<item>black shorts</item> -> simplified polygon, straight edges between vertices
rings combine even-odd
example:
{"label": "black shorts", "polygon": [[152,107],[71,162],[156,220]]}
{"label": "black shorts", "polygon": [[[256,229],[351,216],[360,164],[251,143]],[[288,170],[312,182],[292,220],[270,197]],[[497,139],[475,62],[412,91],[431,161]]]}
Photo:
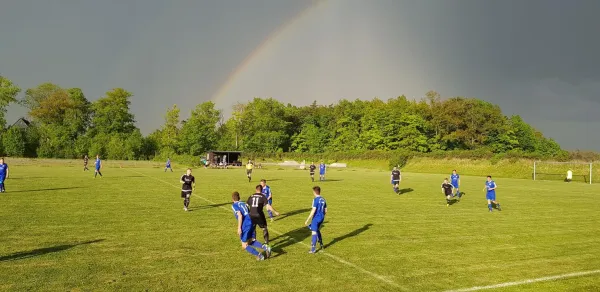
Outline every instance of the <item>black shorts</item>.
{"label": "black shorts", "polygon": [[251,175],[252,173],[252,169],[249,169],[246,171],[247,175]]}
{"label": "black shorts", "polygon": [[188,190],[182,190],[181,194],[181,198],[191,197],[192,192],[191,190],[187,191]]}
{"label": "black shorts", "polygon": [[252,217],[251,218],[252,222],[254,225],[258,225],[261,228],[266,228],[267,226],[267,222],[265,216],[263,215],[264,216]]}
{"label": "black shorts", "polygon": [[313,176],[314,176],[315,172],[310,172],[310,175]]}

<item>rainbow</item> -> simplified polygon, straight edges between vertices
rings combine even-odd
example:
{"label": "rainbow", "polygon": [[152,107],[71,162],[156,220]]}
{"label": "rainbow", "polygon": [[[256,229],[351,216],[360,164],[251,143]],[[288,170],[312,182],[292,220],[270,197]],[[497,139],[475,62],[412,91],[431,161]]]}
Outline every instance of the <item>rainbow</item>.
{"label": "rainbow", "polygon": [[211,98],[211,101],[218,102],[232,86],[236,81],[242,72],[244,72],[250,65],[254,59],[267,52],[269,47],[273,43],[292,27],[312,11],[328,0],[313,0],[311,4],[293,17],[280,26],[270,34],[249,54],[238,65],[227,78],[225,81]]}

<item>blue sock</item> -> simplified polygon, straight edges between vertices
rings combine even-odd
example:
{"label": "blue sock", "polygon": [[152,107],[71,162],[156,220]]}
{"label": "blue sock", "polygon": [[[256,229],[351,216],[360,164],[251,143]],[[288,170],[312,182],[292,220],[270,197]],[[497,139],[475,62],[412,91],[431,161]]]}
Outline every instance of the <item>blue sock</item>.
{"label": "blue sock", "polygon": [[492,210],[492,204],[490,204],[492,203],[488,204],[488,207],[491,212]]}
{"label": "blue sock", "polygon": [[316,247],[317,237],[318,237],[317,234],[313,234],[312,237],[311,249],[314,253]]}
{"label": "blue sock", "polygon": [[320,230],[317,231],[317,237],[318,241],[322,246],[323,242],[322,237]]}
{"label": "blue sock", "polygon": [[258,256],[259,254],[259,252],[250,246],[248,246],[244,249],[246,249],[246,251],[255,256]]}
{"label": "blue sock", "polygon": [[271,211],[269,209],[268,211],[269,217],[272,218],[273,218],[273,215]]}
{"label": "blue sock", "polygon": [[263,248],[263,244],[256,240],[250,245],[258,248],[262,248],[261,249]]}

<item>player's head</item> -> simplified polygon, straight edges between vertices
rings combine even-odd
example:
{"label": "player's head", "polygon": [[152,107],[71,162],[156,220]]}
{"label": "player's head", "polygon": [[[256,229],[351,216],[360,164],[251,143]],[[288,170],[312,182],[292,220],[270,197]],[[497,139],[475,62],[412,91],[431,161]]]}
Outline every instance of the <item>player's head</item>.
{"label": "player's head", "polygon": [[260,185],[257,185],[255,189],[257,193],[261,193],[263,188],[262,185],[258,184]]}
{"label": "player's head", "polygon": [[453,170],[452,173],[455,174],[458,172],[455,170]]}
{"label": "player's head", "polygon": [[0,164],[3,164],[4,162],[4,158],[2,157],[0,157]]}
{"label": "player's head", "polygon": [[316,196],[320,195],[321,191],[321,188],[318,186],[314,186],[313,189],[313,194]]}
{"label": "player's head", "polygon": [[398,170],[398,167],[394,167],[393,170]]}
{"label": "player's head", "polygon": [[96,156],[96,158],[99,158],[100,157],[98,153]]}
{"label": "player's head", "polygon": [[263,189],[266,185],[266,180],[265,179],[261,179],[260,182],[261,187],[263,187]]}
{"label": "player's head", "polygon": [[191,167],[190,169],[189,167],[186,171],[187,176],[188,175],[191,175],[192,171]]}
{"label": "player's head", "polygon": [[239,192],[235,191],[232,194],[232,198],[233,202],[238,202],[240,200],[240,196]]}
{"label": "player's head", "polygon": [[448,178],[445,178],[444,181],[444,183],[448,183]]}
{"label": "player's head", "polygon": [[487,176],[487,181],[491,181],[492,180],[492,176],[490,175]]}

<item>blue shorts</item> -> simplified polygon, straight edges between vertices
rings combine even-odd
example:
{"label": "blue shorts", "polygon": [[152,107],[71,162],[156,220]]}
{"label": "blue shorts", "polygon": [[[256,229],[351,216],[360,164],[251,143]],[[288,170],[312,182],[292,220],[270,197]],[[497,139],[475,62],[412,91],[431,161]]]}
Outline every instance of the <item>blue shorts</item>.
{"label": "blue shorts", "polygon": [[319,174],[322,176],[326,175],[325,174],[325,172],[320,172]]}
{"label": "blue shorts", "polygon": [[459,185],[458,184],[454,184],[453,182],[452,186],[456,189],[460,188],[459,187]]}
{"label": "blue shorts", "polygon": [[496,199],[496,194],[491,192],[487,192],[486,197],[487,200],[495,201]]}
{"label": "blue shorts", "polygon": [[242,232],[240,236],[240,240],[243,242],[247,242],[251,240],[256,238],[255,225],[251,225],[244,228],[244,226],[242,226]]}
{"label": "blue shorts", "polygon": [[324,220],[323,218],[314,218],[309,226],[309,228],[310,230],[315,232],[319,230]]}
{"label": "blue shorts", "polygon": [[267,205],[272,205],[272,201],[274,200],[270,199],[269,199],[267,203],[269,204]]}

